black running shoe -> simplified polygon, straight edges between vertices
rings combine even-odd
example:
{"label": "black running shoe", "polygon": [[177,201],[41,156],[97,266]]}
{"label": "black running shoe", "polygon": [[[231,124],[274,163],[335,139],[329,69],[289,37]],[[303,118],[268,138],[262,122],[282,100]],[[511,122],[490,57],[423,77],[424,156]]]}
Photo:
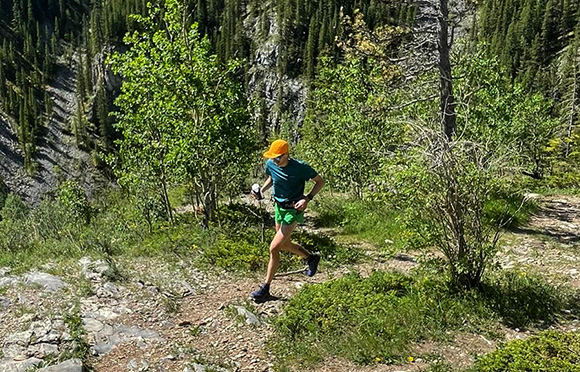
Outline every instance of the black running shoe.
{"label": "black running shoe", "polygon": [[269,291],[270,285],[268,284],[263,284],[261,285],[260,285],[259,289],[251,293],[252,298],[257,299],[262,299],[266,298],[270,296],[270,292]]}
{"label": "black running shoe", "polygon": [[308,269],[306,274],[310,277],[315,275],[317,271],[319,262],[320,262],[320,258],[321,258],[319,254],[310,254],[307,260]]}

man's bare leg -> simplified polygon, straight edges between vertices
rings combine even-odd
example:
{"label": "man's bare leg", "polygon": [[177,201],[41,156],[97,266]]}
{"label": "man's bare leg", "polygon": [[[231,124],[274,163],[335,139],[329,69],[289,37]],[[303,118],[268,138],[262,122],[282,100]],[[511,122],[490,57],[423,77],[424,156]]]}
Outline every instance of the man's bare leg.
{"label": "man's bare leg", "polygon": [[[307,259],[309,256],[309,252],[307,251],[301,246],[295,243],[291,242],[290,238],[286,244],[286,245],[282,247],[282,249],[291,253],[299,256],[304,259]],[[275,229],[277,233],[278,232],[281,226],[279,223],[276,223]]]}
{"label": "man's bare leg", "polygon": [[[298,223],[294,223],[290,225],[286,225],[276,226],[277,230],[276,234],[273,239],[270,245],[270,258],[265,283],[269,285],[271,283],[278,268],[280,259],[280,251],[290,246],[292,250],[293,249],[298,252],[300,250],[293,247],[290,241],[291,235],[297,224]],[[305,251],[306,258],[308,255]],[[303,254],[297,253],[298,254],[302,255]]]}

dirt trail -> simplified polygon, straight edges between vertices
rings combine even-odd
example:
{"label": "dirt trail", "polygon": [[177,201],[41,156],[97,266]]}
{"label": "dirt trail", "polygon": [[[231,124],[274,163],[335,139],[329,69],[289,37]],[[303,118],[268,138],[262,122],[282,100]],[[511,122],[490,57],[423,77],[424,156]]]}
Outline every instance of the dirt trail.
{"label": "dirt trail", "polygon": [[547,277],[549,281],[580,287],[580,197],[571,195],[547,196],[532,195],[532,197],[537,198],[540,204],[540,208],[532,217],[527,225],[514,231],[507,233],[504,237],[507,246],[500,255],[500,262],[503,268],[518,268],[531,271]]}
{"label": "dirt trail", "polygon": [[[113,351],[93,362],[97,372],[113,372],[133,370],[168,371],[186,371],[185,362],[196,360],[202,365],[222,366],[228,371],[270,371],[272,366],[272,357],[266,353],[266,343],[273,331],[271,320],[282,312],[285,303],[305,284],[320,283],[341,276],[353,269],[365,274],[374,269],[393,269],[408,271],[417,264],[414,257],[408,254],[400,254],[389,260],[375,260],[358,264],[351,267],[329,268],[322,261],[320,273],[311,279],[301,274],[278,277],[273,284],[272,291],[279,299],[261,304],[254,304],[248,300],[248,295],[261,280],[261,276],[247,277],[228,275],[212,279],[208,289],[180,301],[178,311],[163,325],[149,323],[146,317],[140,317],[136,314],[124,321],[155,329],[165,341],[154,345],[145,350],[140,349],[133,343],[118,345]],[[535,196],[541,206],[527,225],[515,231],[506,233],[502,241],[505,247],[498,257],[500,264],[505,268],[518,268],[539,273],[548,277],[550,281],[580,287],[580,276],[578,272],[580,235],[580,196]],[[465,366],[473,362],[473,353],[484,353],[495,349],[496,343],[478,335],[458,334],[453,342],[446,345],[419,344],[417,351],[426,353],[435,351],[456,366]],[[314,370],[321,372],[420,371],[428,366],[419,358],[416,362],[397,366],[376,365],[361,367],[340,359],[328,360]],[[256,325],[245,324],[243,316],[237,316],[235,306],[242,306],[259,317],[260,323]],[[128,367],[128,362],[147,359],[147,369]],[[528,336],[515,330],[506,330],[508,339]],[[372,247],[363,244],[362,248],[372,252]]]}

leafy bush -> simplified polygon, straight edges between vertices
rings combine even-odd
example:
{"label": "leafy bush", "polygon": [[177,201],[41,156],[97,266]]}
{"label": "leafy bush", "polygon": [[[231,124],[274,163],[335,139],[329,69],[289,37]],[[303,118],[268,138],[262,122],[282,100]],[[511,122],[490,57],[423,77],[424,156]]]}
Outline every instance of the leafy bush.
{"label": "leafy bush", "polygon": [[570,332],[566,333],[555,331],[545,331],[524,340],[513,340],[501,346],[495,351],[479,359],[472,368],[467,371],[472,372],[518,372],[522,371],[537,372],[549,371],[554,372],[580,372],[580,332]]}
{"label": "leafy bush", "polygon": [[66,210],[67,214],[71,220],[80,220],[79,222],[89,223],[92,213],[92,209],[85,193],[78,183],[73,180],[66,180],[59,185],[57,198]]}
{"label": "leafy bush", "polygon": [[377,174],[378,166],[385,160],[385,155],[391,153],[394,147],[402,142],[404,135],[404,126],[399,122],[392,120],[385,112],[392,97],[392,90],[386,90],[385,80],[390,80],[384,70],[371,63],[371,59],[347,56],[342,63],[337,65],[328,58],[321,58],[321,68],[307,113],[301,130],[302,138],[295,150],[323,174],[330,185],[339,189],[360,197],[364,189],[370,184]]}
{"label": "leafy bush", "polygon": [[[504,279],[490,280],[486,292],[478,290],[456,291],[452,285],[440,277],[423,272],[417,272],[410,276],[395,272],[372,272],[368,278],[362,278],[357,274],[351,274],[336,280],[317,285],[307,286],[288,302],[284,315],[275,321],[277,335],[272,344],[280,367],[307,364],[322,360],[329,355],[346,358],[358,363],[364,363],[404,361],[413,343],[428,339],[439,341],[448,339],[450,330],[493,333],[493,329],[504,319],[513,324],[508,314],[517,314],[516,320],[531,318],[518,324],[526,325],[541,321],[550,321],[561,308],[561,301],[547,289],[549,285],[539,279],[530,280],[521,275],[510,274]],[[522,302],[534,298],[532,307],[522,306]],[[511,295],[519,298],[515,301],[504,298]]]}
{"label": "leafy bush", "polygon": [[408,227],[420,236],[428,248],[437,247],[446,259],[446,267],[451,280],[458,286],[468,288],[479,285],[487,268],[497,251],[501,225],[489,218],[485,208],[496,195],[513,192],[503,176],[509,169],[504,159],[496,159],[490,149],[480,144],[463,141],[449,142],[445,136],[434,132],[424,135],[423,142],[415,150],[409,151],[401,161],[398,169],[393,169],[393,181],[397,186],[399,204],[407,206],[405,214]]}

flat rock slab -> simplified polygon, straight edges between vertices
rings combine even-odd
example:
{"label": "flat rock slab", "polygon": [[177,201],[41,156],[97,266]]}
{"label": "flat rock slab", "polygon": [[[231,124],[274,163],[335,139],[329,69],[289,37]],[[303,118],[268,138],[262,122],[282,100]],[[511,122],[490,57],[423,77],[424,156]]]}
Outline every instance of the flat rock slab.
{"label": "flat rock slab", "polygon": [[51,291],[58,291],[59,289],[67,286],[67,284],[63,282],[60,278],[50,274],[39,272],[33,272],[25,275],[24,277],[25,283],[30,284],[37,284],[41,286],[46,290]]}
{"label": "flat rock slab", "polygon": [[234,306],[238,314],[239,315],[244,317],[246,322],[246,324],[250,324],[255,325],[260,323],[260,321],[257,316],[243,306]]}
{"label": "flat rock slab", "polygon": [[189,367],[184,368],[184,372],[214,372],[212,371],[219,372],[229,372],[227,369],[220,367],[212,365],[205,365],[196,363],[192,363],[191,368]]}
{"label": "flat rock slab", "polygon": [[70,359],[66,361],[59,364],[43,368],[38,370],[37,372],[83,372],[83,365],[81,359]]}
{"label": "flat rock slab", "polygon": [[[129,327],[121,325],[116,325],[112,326],[108,325],[103,325],[103,328],[92,335],[94,339],[94,343],[92,347],[94,354],[99,355],[107,354],[116,345],[131,341],[138,341],[138,347],[145,347],[146,345],[145,341],[160,341],[164,340],[153,330],[146,330],[135,327]],[[91,323],[95,320],[84,319],[85,324]],[[98,324],[94,322],[94,329],[98,329]]]}
{"label": "flat rock slab", "polygon": [[26,359],[22,361],[16,361],[0,362],[0,371],[5,372],[26,372],[35,366],[41,363],[43,360],[35,358],[29,358],[31,359]]}

